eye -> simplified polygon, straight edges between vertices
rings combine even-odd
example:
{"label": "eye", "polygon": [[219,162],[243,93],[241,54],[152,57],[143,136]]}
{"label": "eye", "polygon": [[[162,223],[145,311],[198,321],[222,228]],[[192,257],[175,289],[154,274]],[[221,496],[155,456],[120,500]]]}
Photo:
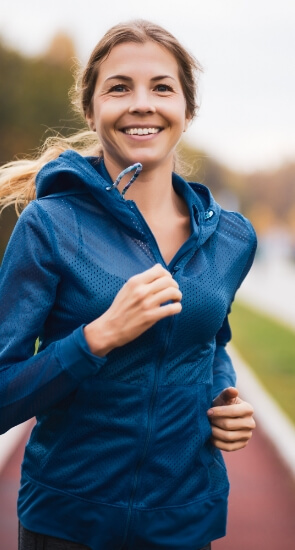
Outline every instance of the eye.
{"label": "eye", "polygon": [[171,92],[173,91],[172,87],[166,84],[159,84],[155,87],[156,91],[164,93],[165,92]]}
{"label": "eye", "polygon": [[120,93],[128,91],[127,90],[127,88],[125,84],[117,84],[113,86],[112,86],[109,91],[112,92],[116,92]]}

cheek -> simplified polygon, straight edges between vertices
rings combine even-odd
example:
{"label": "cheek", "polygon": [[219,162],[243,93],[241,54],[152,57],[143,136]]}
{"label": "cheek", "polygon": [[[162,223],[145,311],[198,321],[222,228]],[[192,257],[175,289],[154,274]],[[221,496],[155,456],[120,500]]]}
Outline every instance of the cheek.
{"label": "cheek", "polygon": [[95,113],[96,120],[98,121],[100,126],[105,126],[112,127],[116,126],[122,113],[122,107],[116,102],[107,101],[97,106]]}

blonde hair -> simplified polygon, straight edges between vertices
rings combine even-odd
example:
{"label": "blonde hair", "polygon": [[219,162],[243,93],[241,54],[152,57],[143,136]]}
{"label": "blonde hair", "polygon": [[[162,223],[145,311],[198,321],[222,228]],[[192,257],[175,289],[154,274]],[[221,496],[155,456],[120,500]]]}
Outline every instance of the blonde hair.
{"label": "blonde hair", "polygon": [[[196,116],[199,106],[197,102],[198,77],[203,68],[198,62],[178,41],[172,34],[160,26],[145,20],[134,20],[129,22],[118,24],[109,29],[95,47],[84,70],[79,70],[76,75],[76,84],[70,92],[73,105],[78,112],[85,118],[92,113],[92,99],[100,65],[114,47],[122,43],[131,42],[142,44],[148,41],[152,41],[168,49],[178,62],[179,76],[186,102],[187,114],[192,118]],[[83,130],[67,138],[58,135],[47,138],[45,142],[34,158],[18,160],[6,164],[0,168],[0,210],[10,205],[14,205],[18,214],[36,196],[35,179],[38,172],[47,162],[56,158],[64,151],[68,149],[74,149],[82,155],[93,155],[102,156],[102,150],[95,132],[89,130]]]}

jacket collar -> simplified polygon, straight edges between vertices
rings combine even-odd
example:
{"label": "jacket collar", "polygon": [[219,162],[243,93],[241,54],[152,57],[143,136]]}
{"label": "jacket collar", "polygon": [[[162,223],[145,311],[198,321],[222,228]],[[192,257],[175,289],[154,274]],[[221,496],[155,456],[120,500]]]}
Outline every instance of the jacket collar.
{"label": "jacket collar", "polygon": [[[36,178],[36,190],[37,198],[45,197],[67,192],[67,191],[88,192],[113,216],[118,219],[130,232],[130,227],[142,237],[144,236],[144,230],[139,227],[138,220],[134,209],[130,208],[133,201],[125,200],[117,189],[107,190],[113,183],[105,167],[103,160],[97,157],[84,157],[72,150],[67,150],[56,159],[48,163],[41,169]],[[216,229],[219,219],[221,208],[215,201],[209,189],[200,183],[189,183],[173,172],[172,183],[176,192],[183,196],[188,206],[191,215],[192,231],[199,233],[199,245],[203,244]]]}

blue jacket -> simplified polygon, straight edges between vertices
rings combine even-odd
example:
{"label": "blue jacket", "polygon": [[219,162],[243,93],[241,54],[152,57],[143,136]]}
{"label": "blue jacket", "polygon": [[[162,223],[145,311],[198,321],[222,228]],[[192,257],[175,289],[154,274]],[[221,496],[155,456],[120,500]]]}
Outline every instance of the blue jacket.
{"label": "blue jacket", "polygon": [[[111,181],[102,161],[93,157],[85,158],[69,150],[44,167],[37,176],[37,198],[25,209],[17,223],[7,248],[1,270],[0,301],[0,395],[2,432],[35,415],[37,422],[26,448],[18,504],[19,518],[26,528],[88,545],[92,550],[133,549],[195,550],[225,533],[228,481],[221,453],[210,442],[211,430],[206,411],[223,388],[235,384],[235,373],[224,347],[231,337],[227,318],[235,293],[251,266],[256,246],[256,237],[251,224],[240,214],[222,210],[204,185],[187,182],[173,174],[173,186],[185,199],[190,211],[191,235],[167,267],[154,237],[134,202],[126,199],[115,189],[107,190]],[[156,263],[164,264],[178,282],[183,295],[181,313],[160,321],[135,340],[99,359],[91,353],[84,338],[83,326],[99,316],[107,309],[122,286],[131,276],[152,267]],[[37,337],[39,341],[38,353],[33,355]]]}

